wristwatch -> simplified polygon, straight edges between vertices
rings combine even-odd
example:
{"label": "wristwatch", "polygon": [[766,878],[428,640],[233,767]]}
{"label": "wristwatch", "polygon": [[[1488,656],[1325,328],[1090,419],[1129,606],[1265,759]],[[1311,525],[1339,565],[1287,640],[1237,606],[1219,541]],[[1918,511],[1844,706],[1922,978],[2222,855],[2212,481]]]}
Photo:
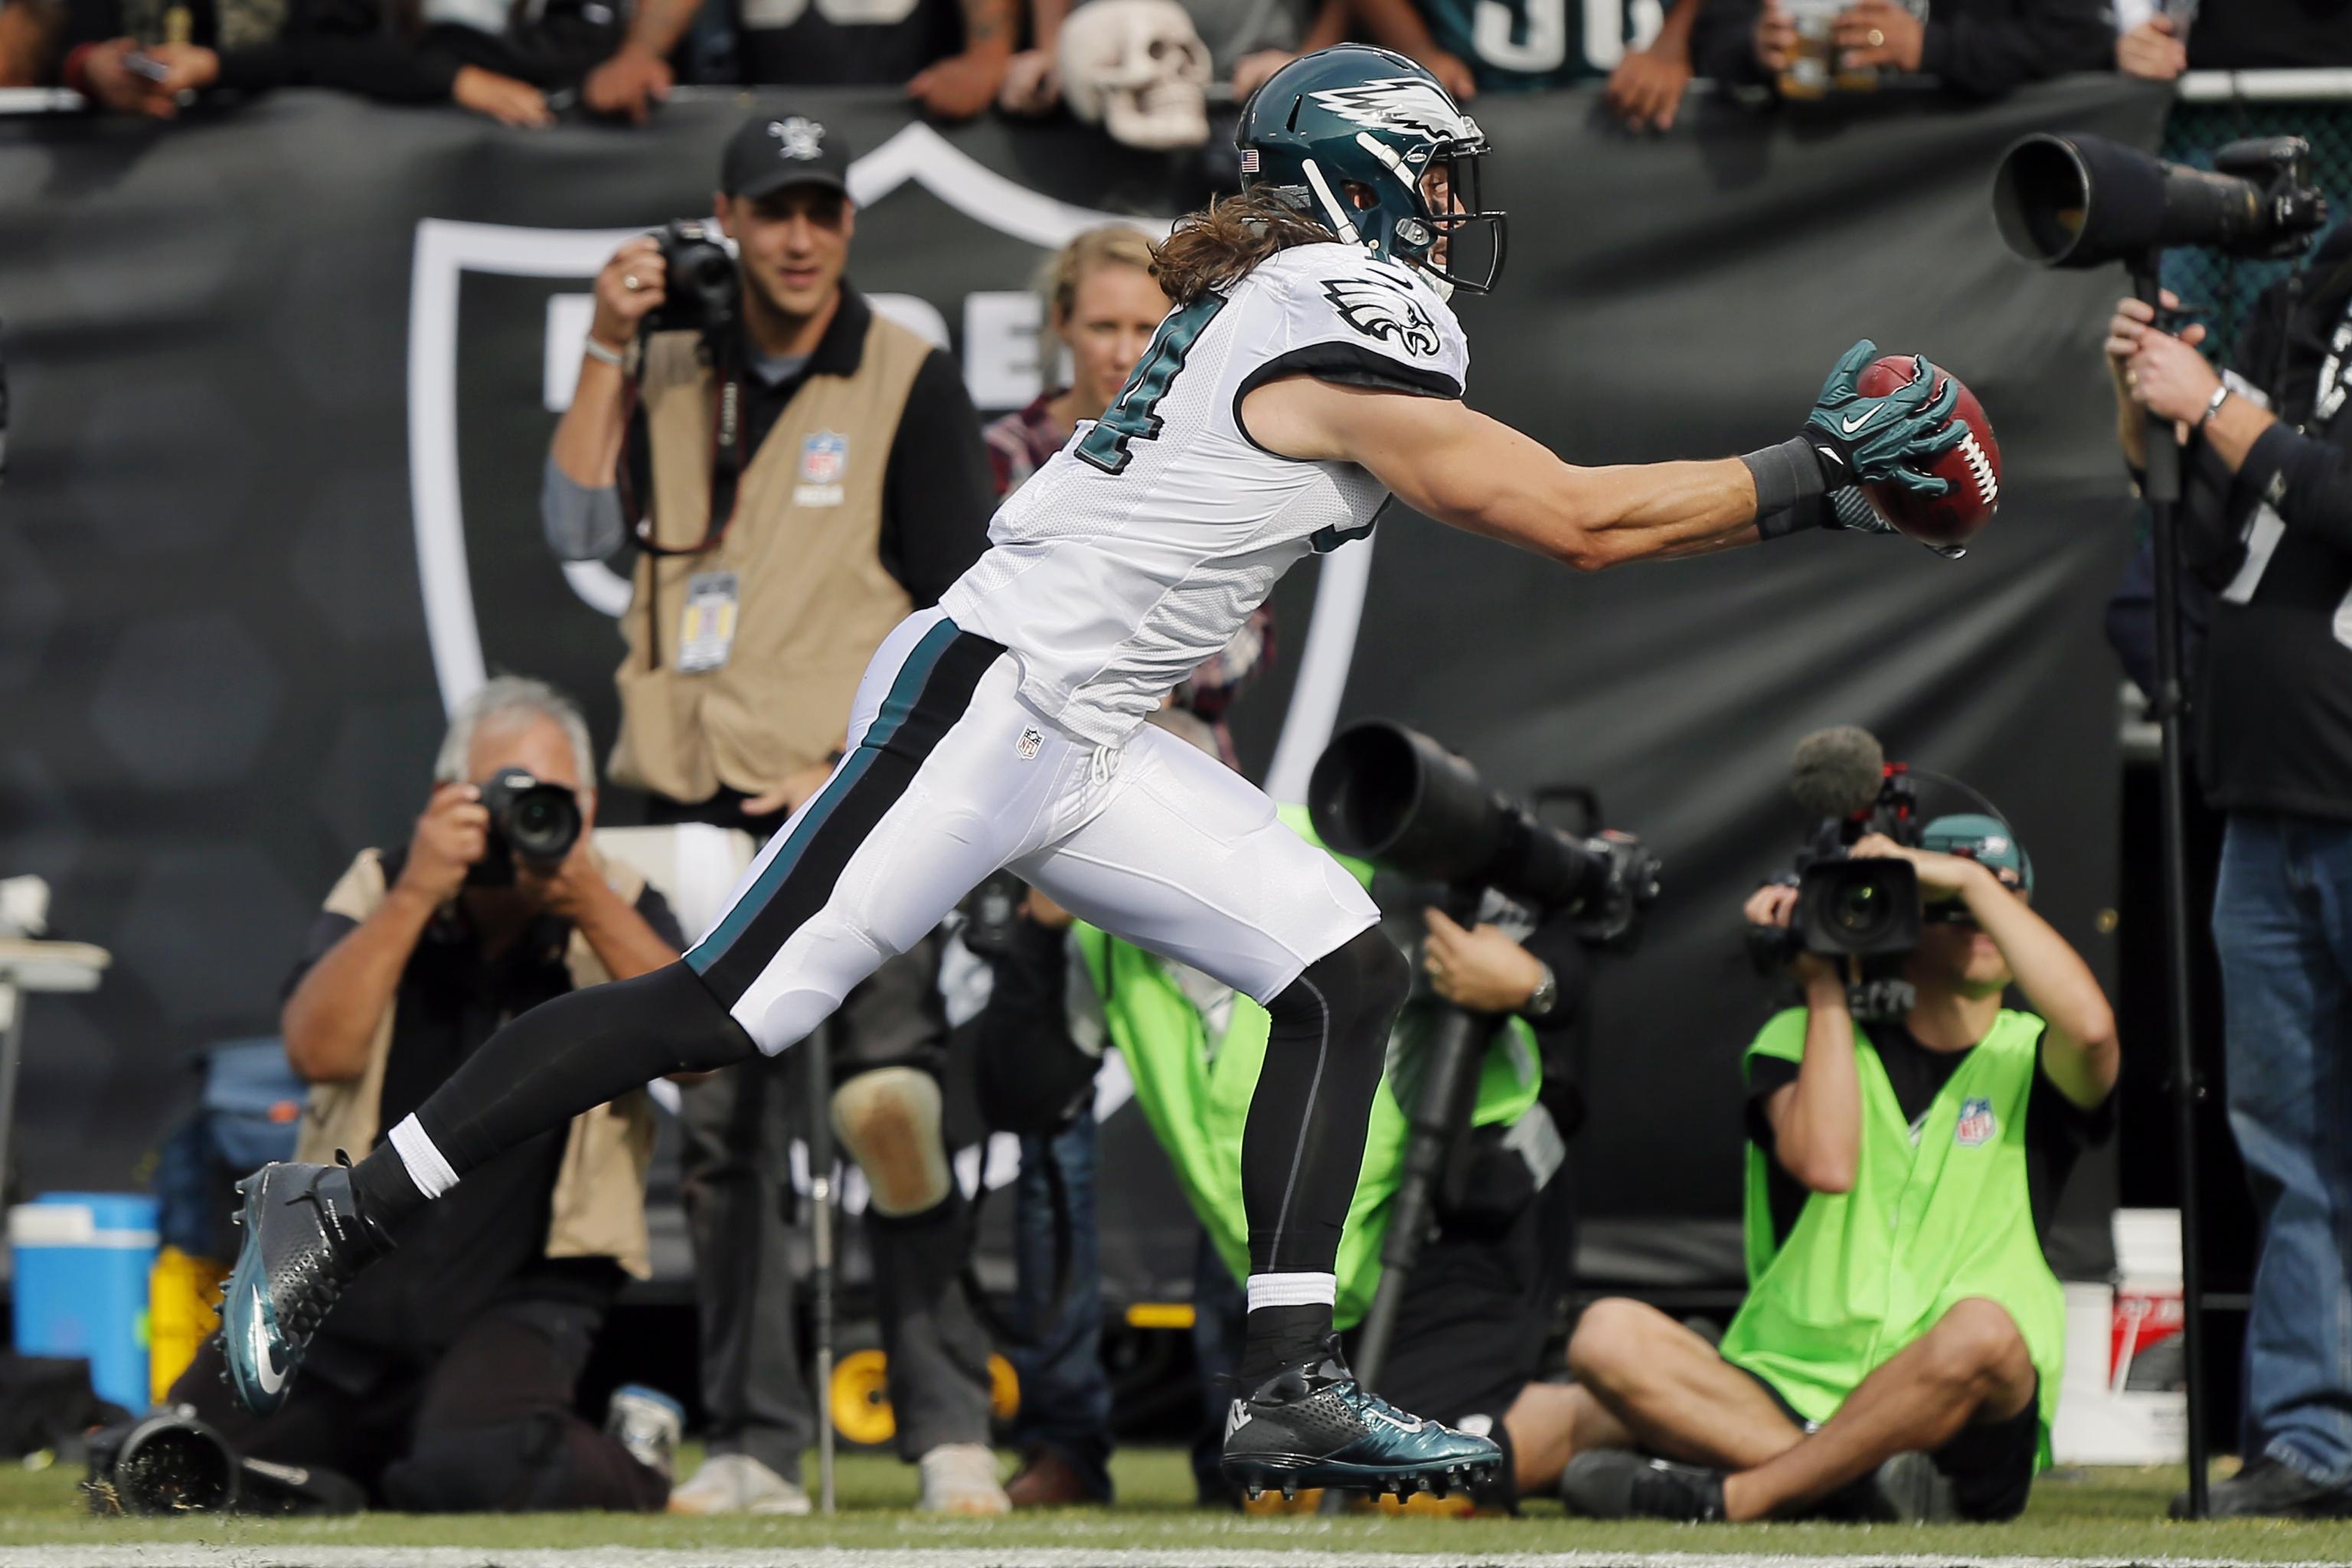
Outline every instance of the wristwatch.
{"label": "wristwatch", "polygon": [[1549,965],[1539,963],[1540,973],[1539,980],[1517,1012],[1523,1018],[1533,1020],[1549,1016],[1559,999],[1556,976]]}
{"label": "wristwatch", "polygon": [[2209,399],[2204,411],[2199,421],[2200,426],[2210,423],[2215,418],[2227,400],[2232,395],[2231,390],[2226,384],[2217,387]]}

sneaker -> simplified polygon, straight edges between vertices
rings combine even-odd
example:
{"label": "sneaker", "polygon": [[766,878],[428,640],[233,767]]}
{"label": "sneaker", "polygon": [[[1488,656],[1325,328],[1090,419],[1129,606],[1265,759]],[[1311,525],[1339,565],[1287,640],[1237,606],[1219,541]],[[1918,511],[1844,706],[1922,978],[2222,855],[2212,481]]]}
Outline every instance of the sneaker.
{"label": "sneaker", "polygon": [[981,1444],[948,1444],[936,1447],[922,1455],[919,1462],[921,1488],[918,1508],[919,1511],[971,1516],[992,1516],[1010,1513],[1013,1504],[997,1478],[996,1458],[992,1449]]}
{"label": "sneaker", "polygon": [[223,1295],[219,1343],[226,1364],[223,1374],[246,1409],[259,1416],[271,1414],[283,1405],[310,1340],[348,1281],[363,1267],[393,1246],[388,1233],[360,1212],[352,1187],[348,1159],[339,1153],[339,1164],[271,1163],[236,1184],[243,1201],[236,1218],[243,1232],[241,1247]]}
{"label": "sneaker", "polygon": [[746,1454],[710,1455],[689,1480],[672,1489],[667,1504],[669,1512],[692,1515],[719,1515],[733,1514],[803,1516],[811,1513],[811,1501],[802,1486]]}
{"label": "sneaker", "polygon": [[[2280,1461],[2263,1455],[2249,1462],[2237,1475],[2211,1485],[2209,1494],[2209,1518],[2270,1518],[2331,1519],[2352,1517],[2352,1488],[2331,1487],[2309,1479]],[[2169,1511],[2173,1519],[2188,1519],[2189,1500],[2185,1492],[2172,1498]]]}
{"label": "sneaker", "polygon": [[1897,1454],[1883,1463],[1868,1480],[1881,1509],[1873,1517],[1886,1522],[1915,1523],[1948,1522],[1958,1519],[1953,1485],[1927,1453],[1913,1451]]}
{"label": "sneaker", "polygon": [[1601,1450],[1576,1456],[1563,1471],[1559,1494],[1570,1511],[1599,1520],[1649,1518],[1688,1522],[1715,1522],[1725,1519],[1721,1472],[1651,1458],[1630,1450]]}
{"label": "sneaker", "polygon": [[675,1481],[677,1451],[682,1438],[684,1412],[680,1405],[665,1394],[642,1384],[625,1384],[614,1390],[609,1404],[604,1430],[619,1441],[638,1462],[667,1483]]}
{"label": "sneaker", "polygon": [[1486,1477],[1500,1465],[1500,1448],[1492,1442],[1401,1411],[1362,1387],[1346,1368],[1334,1335],[1318,1360],[1286,1370],[1231,1407],[1222,1452],[1221,1473],[1253,1500],[1267,1489],[1279,1489],[1287,1499],[1300,1489],[1322,1487],[1407,1496],[1424,1488],[1441,1495]]}
{"label": "sneaker", "polygon": [[1028,1450],[1019,1469],[1004,1485],[1005,1493],[1014,1510],[1109,1503],[1112,1500],[1112,1486],[1107,1474],[1092,1479],[1057,1450],[1040,1445]]}

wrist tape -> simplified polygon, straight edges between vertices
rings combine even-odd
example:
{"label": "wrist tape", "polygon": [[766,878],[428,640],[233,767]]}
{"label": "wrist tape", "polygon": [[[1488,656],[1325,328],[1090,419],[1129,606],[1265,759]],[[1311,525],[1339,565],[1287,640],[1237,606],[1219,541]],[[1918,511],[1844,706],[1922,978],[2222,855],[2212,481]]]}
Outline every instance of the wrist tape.
{"label": "wrist tape", "polygon": [[1757,492],[1757,514],[1760,526],[1769,518],[1778,525],[1772,528],[1759,527],[1764,537],[1779,537],[1796,529],[1795,515],[1800,503],[1820,498],[1829,492],[1821,464],[1806,438],[1798,437],[1780,444],[1742,455],[1739,460],[1750,470]]}

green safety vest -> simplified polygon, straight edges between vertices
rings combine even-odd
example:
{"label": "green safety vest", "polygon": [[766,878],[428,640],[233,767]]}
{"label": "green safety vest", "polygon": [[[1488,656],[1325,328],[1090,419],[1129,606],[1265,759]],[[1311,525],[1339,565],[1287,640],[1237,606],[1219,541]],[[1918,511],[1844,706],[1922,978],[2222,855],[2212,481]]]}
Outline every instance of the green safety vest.
{"label": "green safety vest", "polygon": [[[1222,1039],[1208,1039],[1207,1021],[1177,984],[1164,960],[1084,923],[1073,927],[1107,1025],[1133,1081],[1135,1098],[1211,1241],[1238,1281],[1249,1275],[1248,1230],[1242,1199],[1241,1151],[1247,1113],[1264,1060],[1270,1023],[1264,1008],[1237,994]],[[1377,1289],[1389,1203],[1400,1184],[1410,1128],[1384,1075],[1374,1098],[1361,1170],[1348,1216],[1336,1268],[1335,1326],[1344,1329],[1360,1321]],[[1475,1125],[1513,1122],[1535,1102],[1541,1082],[1539,1054],[1526,1023],[1514,1017],[1495,1037],[1482,1066],[1473,1120]],[[1285,806],[1282,820],[1309,842],[1320,846],[1302,808]],[[1369,865],[1334,855],[1359,880],[1370,885]]]}
{"label": "green safety vest", "polygon": [[[2038,1374],[2042,1465],[2060,1391],[2065,1325],[2063,1293],[2043,1254],[2032,1209],[2026,1153],[2026,1115],[2037,1073],[2043,1019],[2005,1009],[1940,1091],[1924,1117],[1916,1146],[1880,1058],[1858,1026],[1853,1033],[1864,1129],[1854,1184],[1848,1194],[1811,1193],[1784,1242],[1774,1244],[1768,1184],[1769,1153],[1749,1144],[1745,1222],[1750,1291],[1720,1347],[1726,1359],[1763,1377],[1808,1421],[1825,1421],[1864,1378],[1929,1330],[1945,1312],[1965,1298],[1983,1298],[2000,1304],[2018,1325]],[[1802,1061],[1807,1012],[1792,1007],[1770,1019],[1745,1054]]]}

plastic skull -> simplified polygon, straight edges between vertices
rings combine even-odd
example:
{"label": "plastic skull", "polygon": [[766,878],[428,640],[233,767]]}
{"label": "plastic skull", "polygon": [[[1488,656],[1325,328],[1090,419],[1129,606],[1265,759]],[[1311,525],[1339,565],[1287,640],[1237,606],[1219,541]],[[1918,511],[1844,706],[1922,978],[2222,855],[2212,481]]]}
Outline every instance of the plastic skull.
{"label": "plastic skull", "polygon": [[1058,38],[1059,68],[1067,102],[1080,121],[1101,124],[1119,143],[1155,150],[1199,146],[1208,138],[1205,94],[1211,58],[1179,0],[1091,0],[1066,17]]}

